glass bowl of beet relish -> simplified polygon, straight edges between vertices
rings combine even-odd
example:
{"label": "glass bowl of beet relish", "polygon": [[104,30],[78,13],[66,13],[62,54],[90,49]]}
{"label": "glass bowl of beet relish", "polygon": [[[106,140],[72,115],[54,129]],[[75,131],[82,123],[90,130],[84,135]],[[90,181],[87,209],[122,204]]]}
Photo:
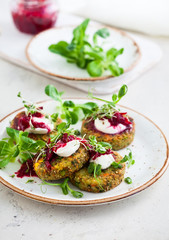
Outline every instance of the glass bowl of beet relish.
{"label": "glass bowl of beet relish", "polygon": [[58,9],[57,2],[52,0],[12,0],[12,6],[11,11],[14,23],[18,30],[24,33],[32,34],[36,34],[42,31],[50,28],[54,26],[58,16]]}

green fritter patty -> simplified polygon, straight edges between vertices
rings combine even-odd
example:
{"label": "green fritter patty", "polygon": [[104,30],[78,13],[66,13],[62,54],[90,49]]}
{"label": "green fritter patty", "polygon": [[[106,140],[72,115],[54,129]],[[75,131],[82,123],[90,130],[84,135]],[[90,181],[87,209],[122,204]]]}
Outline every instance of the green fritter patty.
{"label": "green fritter patty", "polygon": [[81,130],[81,134],[82,136],[85,135],[85,139],[89,139],[90,134],[91,135],[95,136],[98,142],[107,142],[111,144],[112,145],[112,149],[116,151],[124,148],[128,146],[133,141],[135,132],[135,124],[132,118],[129,117],[129,119],[132,123],[132,128],[121,133],[117,134],[109,134],[103,133],[95,129],[91,129],[90,130],[88,118],[87,120],[83,120]]}
{"label": "green fritter patty", "polygon": [[34,169],[39,178],[40,178],[43,180],[49,181],[50,180],[56,180],[67,177],[71,176],[75,171],[77,171],[82,168],[85,163],[89,160],[89,154],[87,150],[86,150],[84,146],[80,145],[79,149],[73,154],[71,156],[67,157],[60,157],[56,155],[56,157],[51,163],[51,169],[48,169],[45,163],[45,159],[43,158],[41,158],[37,160],[35,158],[34,163]]}
{"label": "green fritter patty", "polygon": [[[118,169],[116,169],[112,166],[104,170],[102,170],[100,176],[97,176],[97,180],[95,177],[94,179],[93,173],[91,174],[88,173],[87,167],[85,167],[76,172],[72,175],[71,174],[70,179],[73,185],[77,186],[80,189],[86,191],[95,193],[104,192],[114,188],[120,184],[124,178],[125,170],[125,163],[123,163],[122,166],[122,168]],[[116,152],[114,152],[115,161],[118,162],[123,158]]]}
{"label": "green fritter patty", "polygon": [[[39,140],[48,141],[48,138],[49,140],[51,134],[55,135],[56,134],[58,133],[56,131],[52,131],[52,132],[45,134],[39,134],[29,133],[28,137],[29,137],[35,140]],[[25,116],[25,112],[23,111],[19,113],[18,113],[15,117],[11,122],[10,127],[15,129],[18,130],[18,124],[19,118],[22,118],[20,117]],[[56,126],[60,124],[62,121],[62,120],[58,118],[56,122],[54,124],[55,129],[56,127]]]}

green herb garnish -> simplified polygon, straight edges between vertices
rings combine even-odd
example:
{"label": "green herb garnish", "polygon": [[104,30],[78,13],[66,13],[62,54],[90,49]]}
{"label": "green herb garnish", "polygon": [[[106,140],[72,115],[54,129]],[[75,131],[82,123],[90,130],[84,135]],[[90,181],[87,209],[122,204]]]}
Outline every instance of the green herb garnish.
{"label": "green herb garnish", "polygon": [[6,130],[7,133],[9,137],[1,140],[0,143],[0,168],[2,168],[6,166],[9,162],[13,162],[17,159],[16,158],[20,159],[20,162],[23,163],[27,161],[28,159],[32,158],[35,153],[36,153],[45,146],[45,142],[41,140],[38,140],[36,141],[28,137],[28,132],[24,132],[16,130],[12,128],[7,127]]}
{"label": "green herb garnish", "polygon": [[121,98],[125,96],[128,90],[128,89],[127,85],[121,85],[123,86],[119,89],[118,94],[115,94],[115,92],[112,96],[112,101],[105,100],[97,97],[93,96],[93,94],[89,92],[88,96],[93,99],[95,99],[103,102],[106,103],[101,106],[94,109],[92,113],[86,114],[86,118],[92,116],[93,119],[100,118],[105,118],[103,117],[111,118],[116,111],[117,111],[116,106],[116,105],[121,99]]}
{"label": "green herb garnish", "polygon": [[96,151],[94,152],[104,153],[109,149],[113,148],[112,147],[111,144],[110,144],[106,142],[98,142],[95,136],[91,135],[89,137],[89,143],[92,147],[91,151],[92,150]]}
{"label": "green herb garnish", "polygon": [[135,160],[133,158],[132,153],[130,149],[127,149],[130,151],[129,154],[124,156],[123,159],[118,162],[113,162],[111,165],[115,168],[122,168],[122,163],[127,162],[128,162],[128,168],[135,163]]}
{"label": "green herb garnish", "polygon": [[132,179],[129,177],[127,177],[123,180],[128,184],[132,184]]}
{"label": "green herb garnish", "polygon": [[9,176],[12,178],[16,177],[15,176],[15,174]]}
{"label": "green herb garnish", "polygon": [[50,182],[43,181],[41,185],[46,185],[55,186],[59,186],[62,190],[63,194],[66,195],[70,192],[71,193],[73,197],[78,198],[79,198],[83,197],[83,193],[76,191],[70,188],[70,186],[68,184],[69,178],[66,178],[63,183],[48,183]]}
{"label": "green herb garnish", "polygon": [[101,172],[101,165],[99,164],[93,163],[95,162],[90,162],[90,163],[88,167],[88,173],[91,174],[93,173],[95,179],[98,177],[96,176],[100,176]]}
{"label": "green herb garnish", "polygon": [[73,30],[73,38],[70,43],[65,41],[61,41],[56,44],[50,45],[48,49],[53,53],[60,55],[66,58],[68,63],[75,63],[78,67],[83,69],[87,69],[89,75],[93,77],[97,77],[102,76],[105,71],[109,70],[112,76],[119,76],[124,72],[122,68],[120,68],[116,60],[117,56],[121,55],[125,49],[122,48],[118,50],[113,47],[106,51],[102,48],[104,47],[98,45],[98,37],[105,39],[110,36],[109,29],[105,28],[100,29],[94,33],[93,38],[93,43],[88,42],[88,35],[86,34],[86,30],[89,23],[90,19],[86,19],[78,26]]}
{"label": "green herb garnish", "polygon": [[[75,124],[77,123],[79,119],[81,119],[87,114],[91,114],[95,108],[99,107],[98,106],[97,104],[92,102],[88,102],[84,104],[76,104],[72,101],[68,100],[64,101],[62,99],[63,92],[58,92],[58,90],[52,85],[47,85],[45,89],[45,93],[54,100],[57,101],[58,105],[57,110],[59,113],[62,119],[66,119],[67,123],[70,124]],[[55,116],[54,114],[53,117]],[[58,118],[58,115],[57,116]]]}
{"label": "green herb garnish", "polygon": [[26,184],[29,183],[33,183],[35,181],[32,179],[28,179],[30,180],[27,180]]}

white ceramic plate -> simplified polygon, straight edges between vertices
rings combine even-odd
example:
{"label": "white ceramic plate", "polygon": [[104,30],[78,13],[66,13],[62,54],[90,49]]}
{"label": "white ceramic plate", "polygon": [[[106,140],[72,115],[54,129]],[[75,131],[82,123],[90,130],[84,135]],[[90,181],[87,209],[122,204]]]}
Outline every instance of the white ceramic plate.
{"label": "white ceramic plate", "polygon": [[[134,141],[130,146],[136,163],[130,168],[126,170],[125,177],[130,176],[134,182],[130,185],[123,182],[116,188],[104,193],[90,193],[82,191],[84,195],[83,198],[79,199],[74,198],[70,195],[63,195],[59,187],[49,186],[44,186],[47,190],[46,193],[42,193],[40,186],[41,180],[35,177],[35,182],[26,184],[26,182],[29,178],[25,177],[21,179],[16,177],[12,178],[10,176],[19,169],[20,165],[18,162],[8,164],[6,168],[0,170],[0,181],[6,186],[18,193],[29,198],[47,203],[63,205],[94,205],[103,203],[107,203],[119,200],[130,196],[143,190],[158,180],[166,170],[168,165],[168,145],[165,137],[157,125],[156,125],[150,120],[141,114],[125,107],[120,107],[126,111],[135,120],[136,126],[136,132]],[[9,125],[9,121],[14,118],[17,112],[22,111],[20,109],[6,116],[0,123],[0,130],[1,128],[0,139],[4,136],[5,128]],[[43,103],[44,109],[47,113],[54,113],[57,102],[49,101]],[[127,153],[126,149],[118,151],[123,156]],[[87,100],[79,100],[73,99],[74,102],[83,103]],[[80,127],[80,122],[79,124],[74,127]],[[77,190],[77,188],[73,186],[73,188]]]}
{"label": "white ceramic plate", "polygon": [[[94,78],[90,77],[86,70],[78,68],[75,64],[71,64],[67,62],[65,58],[59,55],[51,53],[48,49],[50,45],[62,40],[70,42],[72,38],[72,34],[74,27],[70,27],[55,28],[44,31],[36,36],[31,40],[27,46],[26,51],[26,55],[30,63],[35,67],[41,71],[54,76],[65,79],[70,80],[90,81],[103,80],[108,78],[112,78],[109,71],[105,72],[103,76]],[[140,57],[140,51],[138,46],[134,40],[129,37],[126,33],[113,28],[109,28],[110,32],[110,37],[107,38],[103,47],[106,50],[112,47],[119,49],[124,47],[124,53],[116,58],[119,63],[119,66],[123,68],[125,72],[131,70],[135,66],[138,61]],[[93,36],[93,33],[97,31],[99,27],[88,27],[87,32],[88,36]],[[104,40],[98,39],[102,42]],[[90,42],[93,39],[89,39]]]}

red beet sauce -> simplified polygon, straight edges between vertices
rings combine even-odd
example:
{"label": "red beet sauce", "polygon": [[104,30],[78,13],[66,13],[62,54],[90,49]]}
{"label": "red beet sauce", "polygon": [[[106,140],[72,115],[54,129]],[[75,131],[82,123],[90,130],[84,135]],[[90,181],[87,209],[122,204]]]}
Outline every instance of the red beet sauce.
{"label": "red beet sauce", "polygon": [[12,10],[12,14],[13,20],[18,30],[25,33],[35,34],[47,29],[53,27],[57,19],[58,15],[58,11],[53,2],[48,0],[19,0],[17,4]]}
{"label": "red beet sauce", "polygon": [[[34,117],[38,118],[42,118],[45,116],[39,112],[37,112],[31,115],[31,114],[26,115],[24,112],[23,113],[19,115],[20,116],[14,118],[14,128],[20,131],[24,131],[28,128],[30,127],[30,121],[34,128],[40,128],[47,129],[48,133],[51,131],[50,127],[43,122],[44,121],[40,122],[36,122],[34,119]],[[41,110],[44,108],[40,107]]]}
{"label": "red beet sauce", "polygon": [[106,155],[111,154],[113,155],[113,151],[110,149],[108,149],[105,153],[101,153],[97,152],[91,150],[90,152],[90,156],[92,160],[94,160],[102,155]]}
{"label": "red beet sauce", "polygon": [[36,171],[35,173],[33,166],[33,162],[32,159],[28,159],[26,162],[21,165],[20,169],[16,172],[15,173],[18,178],[29,177],[37,177]]}

